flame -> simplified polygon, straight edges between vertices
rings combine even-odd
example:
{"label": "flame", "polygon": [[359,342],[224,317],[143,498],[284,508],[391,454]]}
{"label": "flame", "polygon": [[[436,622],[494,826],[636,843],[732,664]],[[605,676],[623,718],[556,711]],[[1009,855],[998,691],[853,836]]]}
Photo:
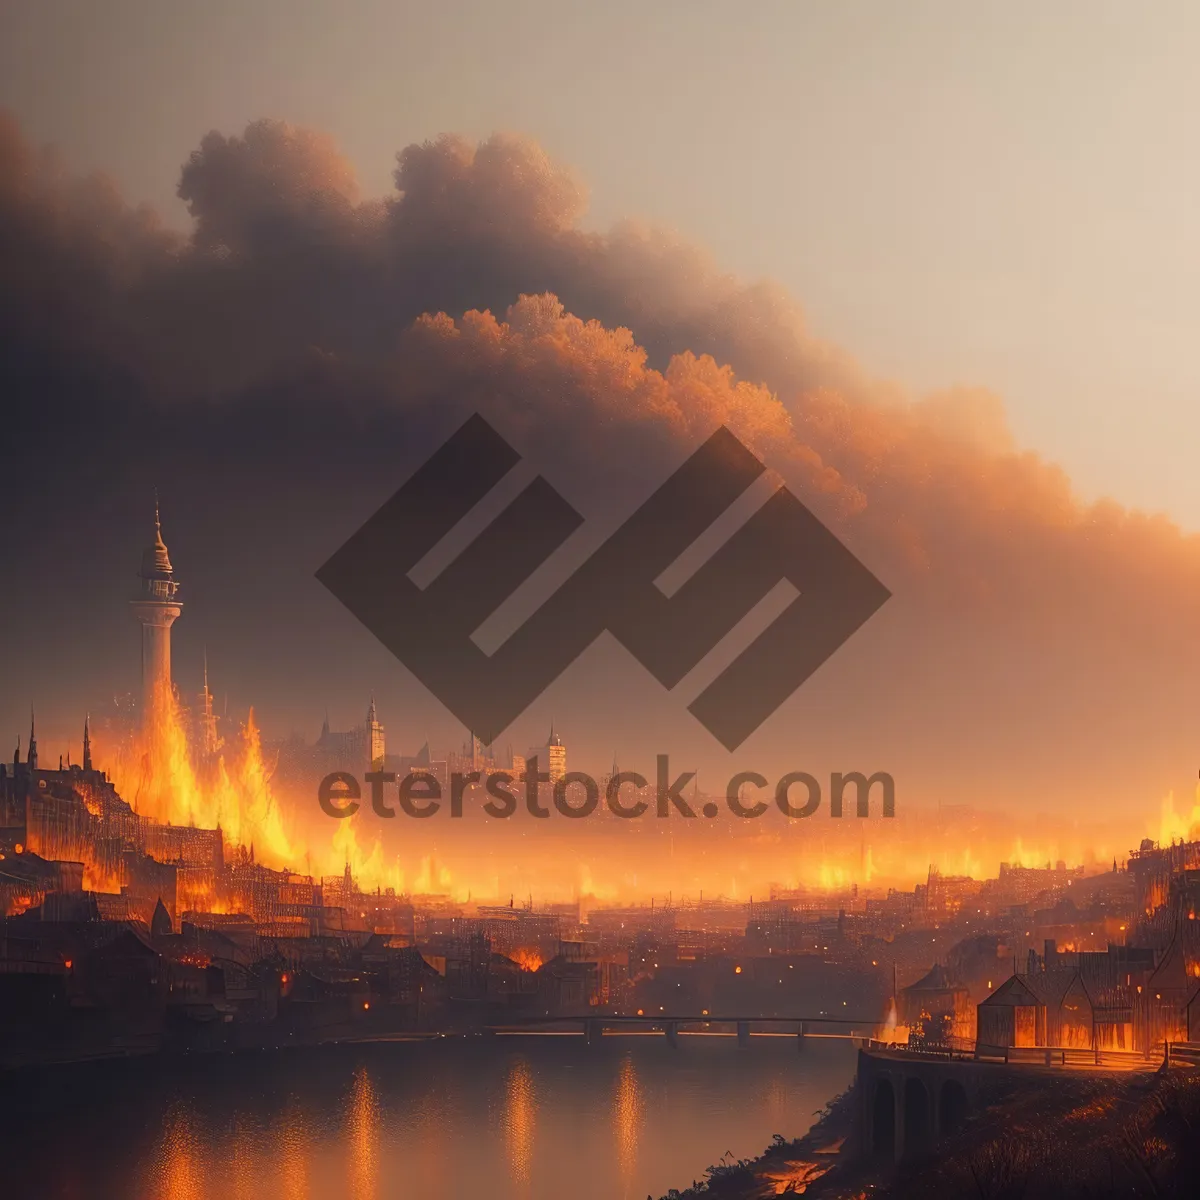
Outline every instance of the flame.
{"label": "flame", "polygon": [[1013,866],[1032,867],[1041,868],[1054,861],[1055,856],[1040,849],[1027,849],[1023,844],[1022,839],[1018,837],[1012,849],[1009,853],[1008,862]]}
{"label": "flame", "polygon": [[403,888],[403,874],[396,868],[389,873],[385,865],[381,835],[377,833],[370,852],[366,853],[359,845],[356,832],[358,817],[354,816],[340,820],[333,836],[331,850],[331,874],[348,865],[352,875],[362,889],[367,890],[389,886],[400,892]]}
{"label": "flame", "polygon": [[84,863],[83,881],[82,885],[85,891],[119,894],[121,887],[121,881],[119,872],[112,870],[107,870],[100,864],[88,858]]}
{"label": "flame", "polygon": [[438,862],[433,854],[422,858],[419,872],[413,888],[414,892],[426,894],[445,894],[450,891],[452,883],[451,874],[444,864]]}
{"label": "flame", "polygon": [[182,913],[228,914],[235,910],[228,900],[218,895],[215,889],[211,878],[199,878],[189,872],[180,872],[177,881],[177,910]]}
{"label": "flame", "polygon": [[[220,828],[229,847],[254,848],[256,861],[280,871],[315,859],[328,875],[340,875],[347,864],[360,888],[368,891],[390,887],[402,892],[405,879],[398,866],[386,864],[381,835],[377,832],[368,850],[359,843],[357,817],[336,822],[327,852],[311,854],[285,822],[282,806],[274,792],[253,708],[236,738],[226,740],[207,758],[197,753],[189,738],[185,716],[172,687],[159,685],[141,726],[107,746],[98,738],[97,757],[102,756],[112,784],[140,815],[167,824],[214,829]],[[414,891],[449,893],[452,876],[444,866],[430,857],[423,860]],[[228,909],[201,883],[186,884],[180,907],[194,911],[219,912]],[[92,868],[86,877],[89,890],[120,891],[120,880]]]}
{"label": "flame", "polygon": [[163,823],[222,830],[232,846],[254,846],[258,860],[277,868],[285,868],[297,855],[284,825],[282,813],[270,785],[270,775],[263,757],[260,734],[252,708],[238,738],[202,767],[196,764],[177,697],[169,686],[160,685],[139,729],[110,747],[97,745],[115,788],[139,814]]}
{"label": "flame", "polygon": [[819,886],[825,890],[831,890],[844,888],[852,881],[850,873],[842,867],[835,866],[823,861],[819,866],[818,877]]}
{"label": "flame", "polygon": [[1190,814],[1181,814],[1176,812],[1173,791],[1167,793],[1162,800],[1160,825],[1158,835],[1160,845],[1167,846],[1178,840],[1190,841],[1200,838],[1200,785],[1198,783]]}
{"label": "flame", "polygon": [[522,947],[512,951],[509,957],[525,971],[530,972],[535,972],[540,969],[544,961],[540,953],[536,949]]}
{"label": "flame", "polygon": [[907,1044],[909,1033],[908,1026],[899,1024],[898,1014],[895,997],[891,997],[888,1002],[888,1006],[883,1023],[877,1026],[875,1032],[875,1040],[889,1044]]}

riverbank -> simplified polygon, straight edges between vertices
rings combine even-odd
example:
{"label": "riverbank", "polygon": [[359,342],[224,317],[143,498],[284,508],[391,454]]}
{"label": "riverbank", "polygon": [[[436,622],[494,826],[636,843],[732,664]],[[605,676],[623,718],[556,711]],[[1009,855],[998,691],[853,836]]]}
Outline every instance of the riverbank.
{"label": "riverbank", "polygon": [[757,1159],[711,1167],[704,1181],[682,1191],[672,1190],[662,1200],[762,1200],[766,1197],[802,1194],[810,1200],[854,1200],[865,1195],[893,1200],[958,1200],[966,1195],[984,1200],[1065,1200],[1107,1197],[1193,1197],[1200,1172],[1200,1070],[1176,1069],[1118,1076],[1038,1075],[1001,1102],[970,1120],[959,1134],[945,1140],[931,1158],[898,1167],[865,1160],[857,1144],[855,1087],[830,1104],[808,1135],[791,1142],[778,1139]]}
{"label": "riverbank", "polygon": [[778,1134],[760,1156],[752,1160],[722,1161],[709,1168],[704,1179],[683,1190],[672,1189],[661,1200],[757,1200],[761,1197],[792,1194],[816,1195],[814,1188],[840,1164],[844,1166],[858,1159],[856,1116],[858,1102],[857,1085],[853,1084],[827,1104],[808,1133],[797,1139],[787,1140]]}

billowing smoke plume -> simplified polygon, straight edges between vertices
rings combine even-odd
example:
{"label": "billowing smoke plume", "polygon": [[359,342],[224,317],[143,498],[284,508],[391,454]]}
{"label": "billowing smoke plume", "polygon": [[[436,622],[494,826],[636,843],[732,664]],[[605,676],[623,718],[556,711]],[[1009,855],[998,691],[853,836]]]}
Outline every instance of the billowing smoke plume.
{"label": "billowing smoke plume", "polygon": [[0,125],[0,323],[14,482],[3,507],[14,541],[5,627],[25,630],[18,658],[32,668],[47,643],[64,669],[75,657],[112,670],[118,653],[84,648],[100,628],[78,618],[86,587],[70,606],[50,583],[68,562],[118,591],[137,550],[112,532],[155,484],[175,492],[175,536],[192,538],[192,579],[205,579],[211,637],[235,649],[235,685],[257,693],[264,722],[299,695],[365,695],[368,642],[331,624],[337,610],[312,580],[312,569],[471,411],[481,410],[583,508],[628,507],[719,423],[726,423],[769,462],[891,588],[895,599],[764,729],[760,750],[775,760],[824,754],[836,766],[890,769],[920,799],[1104,806],[1156,804],[1160,787],[1191,774],[1200,600],[1200,544],[1163,519],[1077,501],[1063,472],[1014,446],[999,399],[977,387],[912,397],[809,333],[795,303],[775,286],[740,283],[672,234],[625,224],[599,235],[579,229],[587,198],[579,180],[529,141],[497,136],[477,146],[448,136],[400,152],[391,197],[362,199],[350,166],[326,136],[262,120],[235,137],[209,133],[183,167],[178,189],[195,222],[189,238],[171,234],[100,180],[71,178],[9,125]]}

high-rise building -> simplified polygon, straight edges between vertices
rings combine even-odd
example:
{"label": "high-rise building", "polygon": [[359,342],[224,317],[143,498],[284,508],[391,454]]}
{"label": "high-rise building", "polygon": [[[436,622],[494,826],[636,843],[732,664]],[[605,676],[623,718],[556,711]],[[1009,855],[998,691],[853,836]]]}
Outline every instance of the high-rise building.
{"label": "high-rise building", "polygon": [[170,627],[183,609],[177,597],[179,585],[175,578],[167,548],[162,537],[158,500],[155,496],[155,534],[153,543],[143,551],[139,593],[130,603],[135,616],[142,625],[142,691],[143,719],[147,718],[157,703],[163,703],[171,693]]}
{"label": "high-rise building", "polygon": [[549,775],[551,783],[555,783],[566,774],[566,747],[552,725],[545,745],[531,748],[527,758],[538,757],[539,772],[544,771]]}

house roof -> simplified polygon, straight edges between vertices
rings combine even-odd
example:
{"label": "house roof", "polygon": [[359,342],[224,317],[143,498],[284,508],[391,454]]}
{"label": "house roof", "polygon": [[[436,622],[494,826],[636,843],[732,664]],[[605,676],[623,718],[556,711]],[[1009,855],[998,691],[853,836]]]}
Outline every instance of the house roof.
{"label": "house roof", "polygon": [[1149,984],[1151,988],[1178,988],[1189,990],[1195,983],[1189,972],[1188,958],[1182,937],[1176,932],[1157,968],[1150,977]]}
{"label": "house roof", "polygon": [[914,983],[902,989],[903,993],[934,991],[961,990],[961,985],[953,982],[947,970],[940,964],[935,964],[926,975]]}
{"label": "house roof", "polygon": [[1014,974],[981,1003],[985,1004],[1009,1004],[1019,1006],[1037,1006],[1053,1008],[1059,1005],[1070,988],[1078,979],[1083,987],[1078,972],[1072,968],[1042,972]]}
{"label": "house roof", "polygon": [[139,957],[148,959],[160,957],[159,952],[146,941],[145,937],[133,928],[129,927],[117,937],[91,952],[89,958],[122,958]]}

